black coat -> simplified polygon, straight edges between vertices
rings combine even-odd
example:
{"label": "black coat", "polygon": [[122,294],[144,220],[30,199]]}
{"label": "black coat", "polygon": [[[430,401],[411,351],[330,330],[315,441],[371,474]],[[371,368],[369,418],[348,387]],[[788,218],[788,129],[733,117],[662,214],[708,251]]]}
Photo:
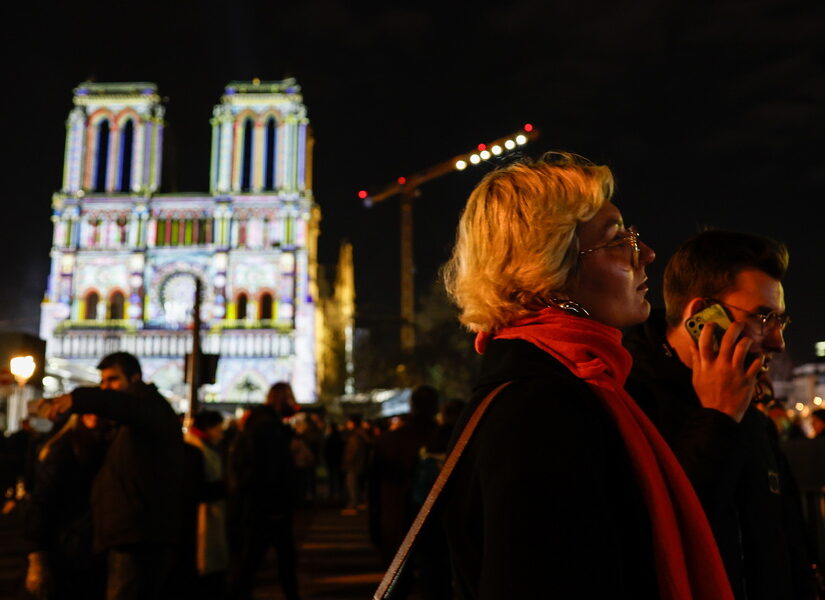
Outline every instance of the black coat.
{"label": "black coat", "polygon": [[481,377],[470,404],[456,428],[459,433],[478,403],[499,383],[513,381],[495,399],[473,437],[448,484],[443,510],[455,580],[461,597],[469,599],[572,598],[580,599],[627,598],[652,599],[659,598],[653,556],[650,520],[623,441],[614,422],[590,388],[550,355],[524,341],[492,340],[484,356]]}
{"label": "black coat", "polygon": [[786,460],[769,433],[774,424],[754,406],[749,407],[740,424],[718,410],[703,408],[694,391],[690,371],[666,342],[664,314],[656,310],[647,322],[628,331],[623,342],[634,356],[634,364],[626,388],[668,441],[694,487],[705,510],[737,599],[783,600],[814,597],[811,574],[798,494]]}
{"label": "black coat", "polygon": [[234,526],[255,525],[255,521],[264,516],[282,516],[291,514],[294,504],[295,469],[290,448],[292,429],[283,423],[281,415],[271,406],[261,405],[252,410],[243,428],[237,435],[230,452],[229,467],[229,494],[231,518]]}
{"label": "black coat", "polygon": [[183,468],[183,439],[179,421],[169,402],[159,393],[154,385],[137,382],[131,384],[126,392],[88,388],[77,388],[72,393],[73,402],[72,413],[91,413],[111,419],[119,425],[106,454],[103,465],[93,484],[92,499],[95,549],[102,550],[133,544],[177,544],[180,538],[181,496],[181,475]]}

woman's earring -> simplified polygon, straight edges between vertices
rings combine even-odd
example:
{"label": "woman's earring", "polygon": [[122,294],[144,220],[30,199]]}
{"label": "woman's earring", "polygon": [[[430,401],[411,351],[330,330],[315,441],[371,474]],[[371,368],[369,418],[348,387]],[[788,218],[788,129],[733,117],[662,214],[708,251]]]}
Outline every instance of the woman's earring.
{"label": "woman's earring", "polygon": [[552,297],[545,301],[548,306],[553,306],[560,309],[577,316],[590,317],[590,314],[588,310],[577,302],[568,299],[554,298]]}

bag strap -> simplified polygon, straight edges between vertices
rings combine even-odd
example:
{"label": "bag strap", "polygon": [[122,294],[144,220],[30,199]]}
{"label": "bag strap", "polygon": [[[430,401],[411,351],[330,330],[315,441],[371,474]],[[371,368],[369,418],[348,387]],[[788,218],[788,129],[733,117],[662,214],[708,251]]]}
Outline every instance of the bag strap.
{"label": "bag strap", "polygon": [[499,385],[485,397],[475,410],[445,462],[439,474],[413,523],[404,539],[373,597],[373,600],[386,600],[397,582],[402,568],[408,557],[416,539],[428,518],[433,507],[482,417],[486,410],[498,393],[512,382],[508,381]]}

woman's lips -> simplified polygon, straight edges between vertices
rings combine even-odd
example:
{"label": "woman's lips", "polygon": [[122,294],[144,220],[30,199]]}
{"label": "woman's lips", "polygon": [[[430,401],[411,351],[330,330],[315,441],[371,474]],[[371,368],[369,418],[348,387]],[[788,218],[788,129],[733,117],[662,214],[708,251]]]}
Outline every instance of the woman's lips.
{"label": "woman's lips", "polygon": [[647,291],[649,288],[647,281],[648,280],[644,280],[637,288],[637,290],[642,291]]}

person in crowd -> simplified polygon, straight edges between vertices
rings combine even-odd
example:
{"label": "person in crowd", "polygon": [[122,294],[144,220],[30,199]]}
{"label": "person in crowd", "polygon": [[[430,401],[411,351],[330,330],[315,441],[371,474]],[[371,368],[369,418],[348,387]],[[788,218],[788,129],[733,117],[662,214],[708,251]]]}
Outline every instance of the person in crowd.
{"label": "person in crowd", "polygon": [[814,437],[792,437],[784,439],[780,438],[780,447],[787,458],[802,499],[803,511],[807,525],[810,555],[814,557],[817,565],[817,582],[821,599],[825,597],[822,567],[825,562],[825,516],[821,510],[825,499],[825,409],[819,409],[812,412],[810,421]]}
{"label": "person in crowd", "polygon": [[312,437],[311,424],[305,412],[298,412],[290,422],[293,429],[293,433],[290,444],[295,470],[295,481],[296,487],[295,491],[296,501],[299,506],[309,506],[315,501],[315,487],[314,483],[317,458],[312,448],[313,442]]}
{"label": "person in crowd", "polygon": [[322,447],[324,435],[325,424],[323,416],[317,412],[306,412],[306,428],[301,434],[313,455],[313,467],[308,474],[307,483],[307,500],[313,503],[317,503],[318,499],[317,483],[317,467],[322,463]]}
{"label": "person in crowd", "polygon": [[112,420],[115,428],[101,467],[93,482],[91,500],[94,549],[106,553],[107,567],[106,598],[111,599],[165,598],[180,541],[181,484],[179,479],[183,458],[183,438],[177,417],[171,406],[154,385],[143,382],[140,362],[132,355],[122,351],[105,356],[98,365],[101,376],[100,388],[80,387],[66,395],[40,401],[48,404],[48,416],[52,419],[63,413],[92,414]]}
{"label": "person in crowd", "polygon": [[[560,151],[536,161],[524,160],[488,173],[470,195],[460,220],[453,255],[444,268],[445,286],[460,309],[460,321],[476,334],[476,349],[483,354],[481,373],[469,405],[456,429],[457,434],[485,396],[499,389],[446,485],[443,511],[457,595],[467,599],[536,598],[654,598],[731,599],[731,592],[713,537],[696,495],[669,447],[623,387],[632,360],[621,344],[621,329],[643,322],[649,315],[645,269],[655,257],[635,228],[626,226],[618,207],[612,203],[613,178],[609,168]],[[557,422],[562,413],[566,423],[548,432],[547,424]]]}
{"label": "person in crowd", "polygon": [[[760,375],[775,354],[785,351],[783,332],[788,323],[782,282],[788,263],[788,249],[777,241],[751,234],[710,230],[697,234],[685,242],[668,261],[664,276],[665,312],[656,311],[647,322],[630,330],[624,339],[634,358],[634,366],[626,387],[669,442],[698,494],[712,526],[736,599],[813,599],[813,581],[796,485],[778,446],[771,420],[752,404]],[[723,335],[717,352],[713,349],[717,325],[705,325],[697,344],[685,325],[693,315],[714,304],[724,307],[732,322]]]}
{"label": "person in crowd", "polygon": [[[185,600],[198,597],[200,578],[197,566],[197,541],[199,506],[202,500],[204,488],[206,486],[204,456],[200,449],[189,443],[184,443],[182,465],[179,475],[180,493],[180,542],[172,569],[168,593],[170,600]],[[178,414],[181,430],[186,431],[188,419],[185,414]]]}
{"label": "person in crowd", "polygon": [[420,385],[413,390],[410,399],[410,416],[403,425],[377,438],[368,476],[370,495],[368,507],[373,538],[380,552],[385,566],[389,565],[407,530],[415,516],[412,505],[412,494],[416,469],[421,451],[433,435],[437,427],[435,416],[438,410],[439,397],[437,389],[427,385]]}
{"label": "person in crowd", "polygon": [[327,424],[323,445],[324,464],[327,472],[327,501],[334,503],[341,502],[343,486],[343,478],[342,463],[344,447],[344,442],[338,427],[331,419]]}
{"label": "person in crowd", "polygon": [[342,514],[350,516],[357,514],[357,510],[362,501],[362,495],[361,478],[365,471],[368,449],[368,435],[362,424],[361,415],[351,415],[346,422],[346,432],[342,468],[344,473],[347,495],[347,506],[342,510]]}
{"label": "person in crowd", "polygon": [[815,438],[821,438],[825,437],[825,409],[819,409],[812,412],[811,417],[811,424]]}
{"label": "person in crowd", "polygon": [[244,600],[251,598],[256,574],[269,547],[274,546],[276,550],[280,583],[287,600],[298,600],[300,596],[296,572],[297,558],[293,530],[295,471],[290,445],[293,432],[283,421],[294,413],[294,399],[288,382],[278,382],[272,386],[263,405],[252,408],[237,436],[230,452],[228,479],[229,489],[230,546],[231,556],[228,582],[230,598]]}
{"label": "person in crowd", "polygon": [[45,442],[38,454],[36,472],[36,484],[25,514],[25,534],[32,547],[28,555],[28,567],[24,585],[31,596],[57,600],[82,598],[92,600],[104,598],[106,578],[104,557],[92,549],[92,509],[90,496],[93,482],[102,464],[108,442],[106,421],[93,414],[72,414],[60,429]]}
{"label": "person in crowd", "polygon": [[229,551],[227,535],[226,510],[226,499],[227,491],[224,476],[224,467],[220,449],[223,436],[224,417],[219,411],[203,410],[194,415],[193,423],[186,433],[185,440],[188,444],[198,449],[203,459],[203,485],[199,494],[196,519],[195,552],[195,563],[199,578],[196,597],[202,600],[209,598],[218,599],[223,597],[225,590],[225,579],[229,564]]}
{"label": "person in crowd", "polygon": [[37,455],[43,443],[65,423],[60,423],[50,430],[39,430],[34,424],[35,419],[27,417],[21,420],[19,429],[6,437],[0,435],[0,492],[3,496],[4,503],[0,512],[6,514],[14,510],[19,502],[33,492],[35,484],[35,473],[38,462]]}

